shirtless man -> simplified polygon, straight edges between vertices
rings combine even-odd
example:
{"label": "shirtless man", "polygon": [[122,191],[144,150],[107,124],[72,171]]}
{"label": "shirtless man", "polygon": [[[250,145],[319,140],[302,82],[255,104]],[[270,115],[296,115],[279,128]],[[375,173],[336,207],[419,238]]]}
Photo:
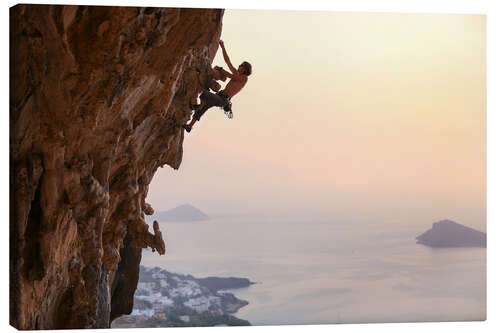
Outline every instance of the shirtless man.
{"label": "shirtless man", "polygon": [[218,42],[222,49],[224,59],[231,72],[228,72],[223,69],[220,69],[226,77],[231,78],[224,90],[220,91],[216,94],[209,92],[211,91],[205,90],[200,96],[201,104],[197,105],[189,105],[195,111],[191,122],[182,126],[187,132],[190,132],[193,126],[210,107],[217,106],[222,107],[225,111],[230,112],[231,110],[231,98],[239,92],[244,87],[247,82],[248,78],[252,71],[251,65],[245,61],[237,69],[232,65],[225,48],[223,40]]}

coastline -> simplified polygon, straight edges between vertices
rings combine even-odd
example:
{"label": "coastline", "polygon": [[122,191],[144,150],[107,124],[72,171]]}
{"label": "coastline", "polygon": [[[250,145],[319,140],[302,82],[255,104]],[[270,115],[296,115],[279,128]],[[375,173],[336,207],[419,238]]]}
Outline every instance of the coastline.
{"label": "coastline", "polygon": [[238,298],[229,291],[247,287],[255,283],[246,278],[224,277],[213,277],[197,278],[193,276],[169,272],[158,267],[153,268],[141,266],[139,281],[134,297],[134,305],[132,313],[118,318],[112,323],[111,328],[171,327],[223,326],[250,326],[250,322],[233,316],[242,308],[250,303]]}

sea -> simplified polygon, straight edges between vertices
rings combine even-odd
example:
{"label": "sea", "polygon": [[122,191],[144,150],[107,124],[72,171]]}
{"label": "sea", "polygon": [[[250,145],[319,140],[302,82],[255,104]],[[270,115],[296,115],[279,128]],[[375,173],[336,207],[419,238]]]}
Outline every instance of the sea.
{"label": "sea", "polygon": [[256,283],[247,288],[230,291],[239,298],[249,301],[249,305],[240,309],[234,316],[247,320],[253,325],[372,323],[439,321],[473,321],[486,319],[486,248],[450,248],[438,249],[416,244],[415,237],[430,228],[432,224],[408,224],[397,221],[364,222],[342,221],[326,218],[235,216],[227,216],[199,222],[159,222],[167,248],[166,254],[161,256],[148,250],[143,250],[142,265],[162,268],[175,273],[190,274],[195,276],[246,277]]}

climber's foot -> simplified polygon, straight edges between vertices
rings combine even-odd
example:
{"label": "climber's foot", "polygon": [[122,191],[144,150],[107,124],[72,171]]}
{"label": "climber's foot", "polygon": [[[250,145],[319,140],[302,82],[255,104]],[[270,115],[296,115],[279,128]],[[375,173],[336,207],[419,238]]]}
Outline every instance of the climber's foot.
{"label": "climber's foot", "polygon": [[190,128],[189,126],[185,124],[181,126],[189,133],[191,130],[191,126]]}
{"label": "climber's foot", "polygon": [[195,110],[196,111],[200,105],[198,104],[189,104],[189,106],[191,110]]}

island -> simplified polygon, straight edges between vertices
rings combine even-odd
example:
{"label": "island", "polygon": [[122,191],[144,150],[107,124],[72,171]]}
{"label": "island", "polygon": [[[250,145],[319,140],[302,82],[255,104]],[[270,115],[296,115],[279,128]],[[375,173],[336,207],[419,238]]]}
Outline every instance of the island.
{"label": "island", "polygon": [[247,321],[233,316],[241,307],[246,306],[249,302],[237,298],[226,290],[247,287],[255,283],[246,278],[225,277],[216,277],[196,278],[191,275],[185,275],[169,272],[158,267],[153,268],[140,266],[139,281],[134,297],[134,306],[131,314],[120,317],[113,321],[111,328],[175,327],[222,326],[247,326],[251,324]]}
{"label": "island", "polygon": [[209,216],[199,209],[189,204],[184,204],[171,209],[166,211],[162,211],[156,212],[152,215],[148,216],[147,220],[151,222],[151,221],[156,220],[160,222],[186,222],[203,221],[211,219]]}
{"label": "island", "polygon": [[433,227],[420,235],[416,237],[417,243],[431,247],[486,247],[486,235],[485,233],[457,223],[450,220],[443,220],[433,223]]}

